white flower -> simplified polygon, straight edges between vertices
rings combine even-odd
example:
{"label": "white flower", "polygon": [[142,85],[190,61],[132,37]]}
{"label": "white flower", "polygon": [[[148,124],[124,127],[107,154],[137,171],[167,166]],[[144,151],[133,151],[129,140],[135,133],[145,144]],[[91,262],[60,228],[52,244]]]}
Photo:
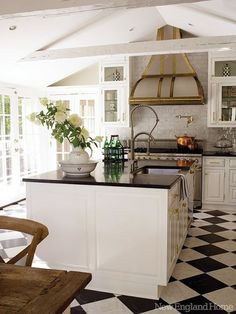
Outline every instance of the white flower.
{"label": "white flower", "polygon": [[85,128],[83,127],[81,131],[80,136],[83,136],[85,140],[87,140],[89,136],[89,131]]}
{"label": "white flower", "polygon": [[67,117],[66,113],[59,111],[55,113],[55,121],[59,123],[63,123],[66,119]]}
{"label": "white flower", "polygon": [[96,142],[101,143],[103,140],[103,136],[96,136],[95,139]]}
{"label": "white flower", "polygon": [[48,104],[48,100],[45,96],[44,98],[40,98],[40,104],[44,106],[46,106]]}
{"label": "white flower", "polygon": [[78,116],[78,114],[71,114],[68,119],[69,123],[73,126],[77,128],[78,127],[82,126],[83,125],[83,121],[81,117]]}
{"label": "white flower", "polygon": [[31,122],[32,122],[37,125],[40,125],[41,123],[39,119],[37,118],[37,114],[39,113],[35,112],[32,112],[31,114],[27,116],[27,119]]}
{"label": "white flower", "polygon": [[57,111],[60,112],[66,112],[67,106],[66,104],[61,101],[58,101],[56,104]]}

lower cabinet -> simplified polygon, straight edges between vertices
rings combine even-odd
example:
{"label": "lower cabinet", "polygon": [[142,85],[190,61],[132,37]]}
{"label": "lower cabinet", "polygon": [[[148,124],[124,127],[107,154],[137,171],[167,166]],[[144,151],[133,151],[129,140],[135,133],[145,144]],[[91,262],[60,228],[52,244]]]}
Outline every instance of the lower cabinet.
{"label": "lower cabinet", "polygon": [[236,157],[204,157],[203,160],[203,203],[208,204],[216,204],[227,205],[231,206],[236,204]]}
{"label": "lower cabinet", "polygon": [[216,169],[206,168],[204,172],[203,171],[204,191],[204,198],[205,202],[223,202],[224,200],[224,180],[225,172],[224,168]]}

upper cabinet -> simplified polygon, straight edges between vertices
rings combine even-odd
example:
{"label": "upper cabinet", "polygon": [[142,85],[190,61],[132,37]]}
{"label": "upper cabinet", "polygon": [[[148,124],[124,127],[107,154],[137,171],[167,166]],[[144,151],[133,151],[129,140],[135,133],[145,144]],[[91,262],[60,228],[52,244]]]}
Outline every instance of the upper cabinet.
{"label": "upper cabinet", "polygon": [[208,74],[209,78],[208,83],[209,102],[208,107],[208,126],[213,127],[236,127],[236,52],[219,52],[215,53],[209,53],[209,70]]}
{"label": "upper cabinet", "polygon": [[129,82],[128,76],[129,72],[129,65],[128,58],[124,57],[122,58],[115,58],[117,59],[110,58],[107,60],[103,60],[100,64],[100,80],[102,112],[101,119],[104,126],[128,126],[129,122],[128,90]]}

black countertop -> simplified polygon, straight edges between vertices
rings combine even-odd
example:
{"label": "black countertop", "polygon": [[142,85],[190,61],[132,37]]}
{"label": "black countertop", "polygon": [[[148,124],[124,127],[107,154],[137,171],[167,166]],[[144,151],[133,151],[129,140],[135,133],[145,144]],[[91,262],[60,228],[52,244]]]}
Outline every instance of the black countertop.
{"label": "black countertop", "polygon": [[[49,183],[67,184],[90,185],[115,186],[133,187],[150,188],[169,189],[179,180],[180,176],[178,175],[167,175],[145,174],[130,175],[130,165],[128,162],[123,164],[104,164],[103,162],[99,162],[95,170],[94,170],[89,177],[82,178],[78,177],[66,177],[61,170],[44,173],[26,178],[22,178],[24,182]],[[169,168],[174,169],[189,170],[193,162],[185,162],[184,164],[180,164],[179,161],[165,161],[161,160],[159,161],[139,161],[139,167],[146,165],[154,165],[159,168]]]}
{"label": "black countertop", "polygon": [[219,156],[224,157],[236,157],[236,152],[226,151],[204,151],[203,154],[203,156],[210,156],[219,157],[217,156],[221,157]]}

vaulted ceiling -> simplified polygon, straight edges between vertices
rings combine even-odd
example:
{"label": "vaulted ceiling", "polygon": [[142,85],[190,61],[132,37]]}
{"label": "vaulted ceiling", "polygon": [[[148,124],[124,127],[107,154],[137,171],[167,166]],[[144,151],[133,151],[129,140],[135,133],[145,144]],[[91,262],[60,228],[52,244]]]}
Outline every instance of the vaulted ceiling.
{"label": "vaulted ceiling", "polygon": [[[22,0],[5,1],[4,7],[0,8],[0,28],[1,32],[0,59],[0,81],[20,85],[42,87],[47,86],[67,76],[80,70],[97,61],[97,58],[64,58],[52,60],[22,61],[23,58],[39,50],[45,50],[118,44],[154,40],[156,35],[156,29],[166,24],[178,27],[196,36],[217,36],[236,35],[236,0],[217,0],[196,2],[190,1],[173,1],[173,3],[186,2],[178,4],[129,8],[124,6],[115,6],[107,8],[100,8],[96,6],[87,7],[79,11],[77,6],[66,10],[40,10],[39,6],[36,12],[32,11],[22,12],[17,6],[21,2],[31,2]],[[55,9],[57,0],[44,1],[47,5],[55,1]],[[7,3],[12,4],[7,8]],[[14,1],[16,6],[12,8]],[[110,1],[114,3],[120,1]]]}

